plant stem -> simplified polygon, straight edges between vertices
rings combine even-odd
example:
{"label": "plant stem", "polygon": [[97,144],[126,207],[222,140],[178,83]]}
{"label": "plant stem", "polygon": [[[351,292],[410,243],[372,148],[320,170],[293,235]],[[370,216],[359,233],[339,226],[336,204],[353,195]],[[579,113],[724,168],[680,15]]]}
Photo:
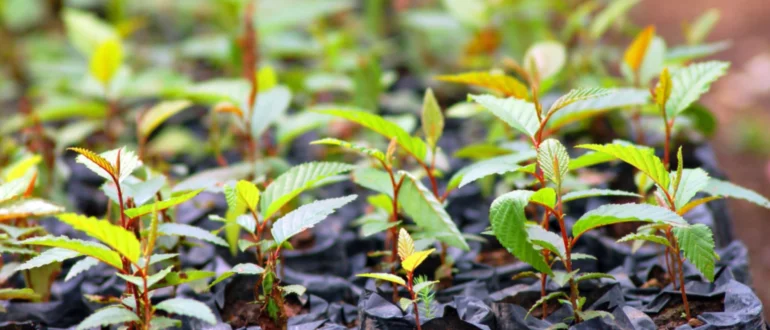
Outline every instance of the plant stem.
{"label": "plant stem", "polygon": [[681,253],[678,243],[671,233],[670,234],[671,229],[669,227],[667,230],[667,235],[671,237],[671,242],[673,249],[673,254],[672,256],[675,261],[675,265],[679,269],[677,270],[679,277],[679,287],[683,304],[685,311],[687,320],[692,319],[691,312],[689,304],[685,287],[684,275],[683,260],[680,253]]}
{"label": "plant stem", "polygon": [[407,272],[407,288],[410,294],[413,303],[413,307],[415,315],[416,326],[417,330],[421,330],[421,327],[419,315],[419,307],[417,303],[417,299],[416,294],[413,289],[413,272]]}

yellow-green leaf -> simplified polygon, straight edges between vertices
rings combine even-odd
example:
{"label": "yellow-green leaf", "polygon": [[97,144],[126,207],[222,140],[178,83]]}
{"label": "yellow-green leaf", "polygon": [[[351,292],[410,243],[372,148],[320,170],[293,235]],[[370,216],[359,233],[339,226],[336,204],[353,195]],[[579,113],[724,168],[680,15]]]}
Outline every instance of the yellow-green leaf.
{"label": "yellow-green leaf", "polygon": [[257,81],[257,85],[260,92],[268,90],[276,86],[278,82],[276,73],[273,67],[269,65],[263,65],[259,70],[256,77]]}
{"label": "yellow-green leaf", "polygon": [[626,50],[624,56],[624,62],[635,72],[637,72],[641,66],[648,48],[655,34],[655,26],[650,25],[638,34]]}
{"label": "yellow-green leaf", "polygon": [[459,83],[487,88],[501,93],[505,95],[521,99],[526,99],[528,95],[527,87],[521,82],[515,78],[501,73],[497,73],[480,71],[478,72],[470,72],[451,75],[442,75],[435,78],[440,81]]}
{"label": "yellow-green leaf", "polygon": [[0,205],[0,221],[3,221],[11,219],[32,217],[47,216],[63,212],[64,208],[60,206],[44,200],[36,198],[26,199],[8,202],[4,203]]}
{"label": "yellow-green leaf", "polygon": [[169,199],[157,202],[153,204],[148,204],[135,208],[125,209],[124,214],[130,218],[133,218],[141,216],[152,213],[157,206],[157,211],[161,211],[180,204],[185,202],[193,198],[205,189],[199,189],[183,194],[179,195]]}
{"label": "yellow-green leaf", "polygon": [[664,68],[660,75],[659,81],[655,88],[655,97],[656,103],[661,109],[665,110],[666,104],[671,94],[672,88],[672,83],[670,74],[668,68]]}
{"label": "yellow-green leaf", "polygon": [[63,248],[81,253],[99,260],[117,269],[122,269],[123,267],[120,255],[116,252],[98,243],[73,239],[62,236],[57,237],[49,236],[45,236],[41,237],[35,237],[19,242],[19,244],[34,245]]}
{"label": "yellow-green leaf", "polygon": [[399,256],[402,261],[406,259],[413,254],[415,249],[414,242],[412,238],[407,231],[402,227],[399,232],[398,243],[397,247]]}
{"label": "yellow-green leaf", "polygon": [[90,62],[90,73],[93,76],[105,86],[109,85],[110,82],[120,66],[123,60],[123,52],[121,44],[118,39],[109,39],[99,44],[99,45],[91,57]]}
{"label": "yellow-green leaf", "polygon": [[8,182],[23,177],[29,170],[37,165],[43,158],[39,155],[33,155],[35,156],[28,157],[11,165],[8,170],[4,172],[4,181]]}
{"label": "yellow-green leaf", "polygon": [[237,195],[242,201],[250,210],[256,214],[257,210],[257,206],[260,198],[260,193],[256,185],[248,181],[244,180],[239,180],[236,185],[236,191]]}
{"label": "yellow-green leaf", "polygon": [[141,118],[138,129],[141,137],[146,139],[154,130],[170,117],[189,107],[192,103],[187,100],[174,100],[172,101],[164,101],[155,105],[146,112]]}
{"label": "yellow-green leaf", "polygon": [[444,125],[444,117],[440,107],[430,87],[425,94],[422,109],[422,114],[421,118],[423,131],[427,142],[430,147],[435,149],[437,143],[443,133]]}
{"label": "yellow-green leaf", "polygon": [[355,276],[362,277],[373,278],[378,280],[382,280],[398,284],[406,287],[406,283],[403,278],[400,277],[395,275],[384,273],[366,273],[362,274],[359,274]]}
{"label": "yellow-green leaf", "polygon": [[140,251],[140,243],[133,232],[128,231],[124,228],[112,224],[106,220],[100,220],[93,217],[87,217],[72,213],[58,215],[59,220],[72,226],[74,229],[79,230],[111,247],[134,263],[138,262]]}
{"label": "yellow-green leaf", "polygon": [[428,249],[430,250],[416,252],[412,253],[409,257],[402,261],[402,268],[411,273],[432,253],[436,250],[434,249]]}

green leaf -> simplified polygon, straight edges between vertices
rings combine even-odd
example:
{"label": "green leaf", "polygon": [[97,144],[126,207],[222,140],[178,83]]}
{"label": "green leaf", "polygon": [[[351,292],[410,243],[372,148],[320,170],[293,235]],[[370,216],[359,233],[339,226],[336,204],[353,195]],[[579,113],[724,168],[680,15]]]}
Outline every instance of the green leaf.
{"label": "green leaf", "polygon": [[66,276],[65,281],[69,281],[78,275],[84,272],[97,265],[99,260],[91,257],[87,257],[80,260],[73,265],[70,269]]}
{"label": "green leaf", "polygon": [[575,282],[579,282],[587,280],[596,279],[601,279],[603,278],[615,280],[615,277],[609,274],[603,273],[591,272],[593,273],[583,273],[575,277]]}
{"label": "green leaf", "polygon": [[251,133],[254,138],[260,137],[270,125],[276,122],[287,110],[291,101],[291,91],[284,86],[277,86],[268,90],[258,94],[251,119]]}
{"label": "green leaf", "polygon": [[530,241],[526,226],[526,216],[524,210],[528,203],[533,192],[529,191],[518,190],[504,194],[493,201],[490,210],[490,221],[493,231],[501,244],[519,259],[529,264],[539,272],[551,275],[552,271],[544,259],[542,254],[538,250],[534,248]]}
{"label": "green leaf", "polygon": [[392,274],[384,273],[366,273],[362,274],[359,274],[355,275],[358,277],[362,277],[373,278],[377,280],[381,280],[390,282],[398,284],[402,286],[406,286],[406,283],[403,278]]}
{"label": "green leaf", "polygon": [[18,289],[8,288],[0,289],[0,300],[10,300],[15,299],[35,301],[39,300],[41,297],[39,294],[35,293],[33,289],[29,288]]}
{"label": "green leaf", "polygon": [[396,226],[399,226],[403,221],[391,222],[386,219],[382,219],[382,221],[369,221],[364,223],[361,227],[361,235],[364,237],[368,237],[375,234],[382,232]]}
{"label": "green leaf", "polygon": [[569,155],[566,149],[558,140],[552,139],[547,139],[540,144],[538,155],[538,163],[546,178],[552,181],[558,186],[560,186],[567,175],[569,170]]}
{"label": "green leaf", "polygon": [[298,296],[302,296],[307,290],[308,289],[301,285],[285,285],[280,287],[281,290],[284,296],[291,294],[295,294]]}
{"label": "green leaf", "polygon": [[312,188],[320,181],[335,175],[352,170],[354,166],[342,163],[330,162],[310,162],[293,167],[281,175],[266,188],[262,195],[260,202],[260,208],[264,219],[268,219],[274,215],[278,210],[295,197],[306,190]]}
{"label": "green leaf", "polygon": [[421,115],[422,128],[428,145],[434,150],[444,130],[444,116],[438,103],[433,93],[432,89],[429,88],[425,93]]}
{"label": "green leaf", "polygon": [[715,244],[713,238],[712,232],[708,226],[701,224],[697,224],[687,227],[675,227],[673,230],[679,246],[682,251],[684,256],[710,281],[714,282],[715,254]]}
{"label": "green leaf", "polygon": [[20,242],[18,244],[36,245],[54,247],[58,247],[78,252],[85,255],[90,256],[118,269],[122,269],[123,267],[120,255],[113,251],[103,245],[97,243],[67,238],[62,236],[58,237],[50,236],[45,236],[39,237],[30,238]]}
{"label": "green leaf", "polygon": [[31,176],[23,176],[23,177],[15,179],[11,181],[3,183],[0,187],[0,204],[10,200],[20,196],[24,193],[29,186],[33,177]]}
{"label": "green leaf", "polygon": [[[166,277],[170,273],[174,266],[168,266],[168,267],[154,274],[147,277],[147,286],[150,287]],[[126,274],[117,273],[116,275],[126,281],[135,285],[142,290],[144,282],[144,279],[140,276],[124,275]]]}
{"label": "green leaf", "polygon": [[[393,186],[389,174],[386,172],[378,169],[367,167],[360,168],[357,168],[353,171],[352,176],[354,182],[361,186],[386,195],[391,198],[393,197]],[[403,174],[397,173],[394,176],[395,181],[398,182]]]}
{"label": "green leaf", "polygon": [[80,256],[80,253],[71,250],[60,248],[53,248],[45,251],[25,262],[16,268],[17,271],[31,269],[44,266],[52,263],[61,262],[73,258]]}
{"label": "green leaf", "polygon": [[644,233],[631,233],[617,240],[617,242],[640,241],[646,241],[670,247],[669,241],[664,237],[652,234]]}
{"label": "green leaf", "polygon": [[720,17],[720,11],[716,8],[711,8],[698,17],[692,24],[688,24],[685,29],[685,34],[688,44],[698,44],[704,41],[713,28],[716,24]]}
{"label": "green leaf", "polygon": [[116,305],[103,308],[96,311],[85,319],[77,326],[76,330],[86,330],[96,328],[100,328],[112,325],[120,324],[128,322],[139,322],[140,320],[138,316],[134,312],[120,306]]}
{"label": "green leaf", "polygon": [[582,253],[573,252],[572,254],[571,252],[571,258],[573,261],[576,260],[597,260],[597,258],[591,255],[586,254]]}
{"label": "green leaf", "polygon": [[626,222],[661,222],[676,226],[686,226],[687,222],[680,216],[668,209],[650,204],[606,204],[584,214],[573,226],[573,236],[577,237],[590,230],[602,226]]}
{"label": "green leaf", "polygon": [[15,180],[24,177],[34,169],[35,170],[37,169],[37,165],[42,161],[42,156],[38,155],[33,155],[14,162],[6,167],[2,172],[3,176],[3,180],[7,182]]}
{"label": "green leaf", "polygon": [[402,297],[401,296],[398,303],[400,307],[403,311],[407,311],[407,310],[411,304],[412,305],[414,303],[413,300]]}
{"label": "green leaf", "polygon": [[561,271],[554,271],[554,274],[552,278],[552,281],[560,287],[564,287],[579,271],[580,270],[574,270],[574,271],[567,273],[569,272]]}
{"label": "green leaf", "polygon": [[[681,178],[676,191],[671,191],[674,187],[669,187],[669,192],[673,194],[676,208],[678,210],[686,205],[698,192],[703,190],[709,184],[709,175],[703,170],[698,168],[696,169],[686,169],[682,170]],[[675,181],[676,174],[675,172],[670,174]]]}
{"label": "green leaf", "polygon": [[561,297],[565,298],[565,299],[570,297],[565,293],[560,291],[556,291],[544,296],[543,296],[535,302],[535,303],[529,310],[525,317],[525,320],[529,315],[530,313],[536,309],[541,306],[548,301]]}
{"label": "green leaf", "polygon": [[409,133],[396,124],[386,120],[380,116],[359,110],[345,109],[323,109],[314,111],[321,113],[339,117],[349,120],[368,128],[390,139],[396,138],[398,144],[415,158],[419,161],[427,161],[428,149],[425,143],[420,139],[416,137],[412,137]]}
{"label": "green leaf", "polygon": [[171,101],[164,101],[156,104],[142,115],[138,124],[138,132],[141,138],[147,139],[153,131],[169,118],[174,115],[190,107],[193,103],[188,100],[175,100]]}
{"label": "green leaf", "polygon": [[241,180],[236,183],[236,192],[239,199],[255,214],[257,213],[257,207],[260,197],[260,193],[256,185],[248,181]]}
{"label": "green leaf", "polygon": [[0,221],[18,218],[39,217],[52,215],[60,213],[66,210],[62,207],[41,199],[35,198],[30,198],[16,201],[12,201],[0,204]]}
{"label": "green leaf", "polygon": [[[132,174],[132,172],[142,164],[140,160],[136,156],[133,151],[129,151],[124,147],[111,150],[98,155],[88,150],[80,148],[68,148],[81,154],[76,157],[76,162],[83,164],[95,173],[109,181],[112,180],[113,173],[120,183]],[[120,155],[120,163],[118,168],[117,163],[118,155]]]}
{"label": "green leaf", "polygon": [[170,328],[180,328],[182,325],[182,321],[160,316],[153,316],[150,323],[150,330],[164,330]]}
{"label": "green leaf", "polygon": [[534,137],[538,130],[540,125],[536,109],[534,104],[523,100],[510,97],[505,99],[496,97],[491,95],[471,95],[470,98],[483,106],[492,113],[510,126],[532,138]]}
{"label": "green leaf", "polygon": [[684,63],[698,59],[711,56],[718,53],[726,50],[730,48],[733,43],[729,40],[724,40],[722,41],[697,45],[688,45],[673,47],[669,49],[666,55],[666,61],[673,63]]}
{"label": "green leaf", "polygon": [[528,90],[526,86],[516,78],[500,73],[484,71],[469,72],[451,75],[447,75],[437,76],[436,79],[441,81],[459,83],[487,88],[501,93],[506,96],[521,99],[526,99],[528,95]]}
{"label": "green leaf", "polygon": [[530,198],[530,202],[536,203],[547,207],[554,210],[556,203],[556,191],[552,188],[548,187],[544,187],[535,192]]}
{"label": "green leaf", "polygon": [[318,144],[333,145],[340,146],[344,148],[360,152],[367,155],[379,160],[385,162],[385,154],[381,151],[377,149],[368,147],[353,143],[333,138],[326,138],[314,141],[309,144]]}
{"label": "green leaf", "polygon": [[520,168],[519,163],[536,157],[534,150],[529,150],[514,154],[501,156],[481,161],[470,165],[458,171],[450,180],[448,184],[452,189],[456,187],[460,188],[481,178],[494,174],[502,175],[503,174],[516,171]]}
{"label": "green leaf", "polygon": [[135,234],[119,226],[114,225],[106,220],[100,220],[93,217],[87,217],[71,213],[58,215],[59,220],[72,226],[74,229],[79,230],[111,247],[134,263],[138,261],[140,253],[140,243],[136,237]]}
{"label": "green leaf", "polygon": [[575,102],[564,107],[552,115],[547,124],[548,129],[555,130],[568,124],[582,120],[618,108],[629,108],[646,105],[650,100],[650,95],[649,91],[642,89],[624,88],[610,89],[607,95]]}
{"label": "green leaf", "polygon": [[624,191],[607,189],[597,189],[593,188],[585,190],[574,191],[567,193],[562,196],[562,202],[566,202],[573,201],[578,199],[594,197],[601,196],[619,196],[641,198],[642,196],[638,194]]}
{"label": "green leaf", "polygon": [[169,199],[157,202],[153,204],[148,204],[135,208],[125,209],[124,214],[130,218],[134,218],[153,213],[154,210],[161,211],[175,206],[183,203],[193,198],[203,191],[203,189],[199,189],[184,194],[178,195]]}
{"label": "green leaf", "polygon": [[428,249],[430,250],[420,251],[414,252],[407,257],[403,259],[401,265],[404,270],[412,274],[418,266],[431,254],[436,250],[434,249]]}
{"label": "green leaf", "polygon": [[242,179],[253,173],[254,169],[254,163],[244,162],[224,167],[217,168],[201,171],[187,178],[176,184],[172,191],[176,192],[200,189],[204,189],[217,191],[215,187],[219,184],[232,180],[237,180]]}
{"label": "green leaf", "polygon": [[541,41],[531,45],[526,52],[522,63],[524,67],[531,76],[540,82],[553,76],[559,73],[566,63],[567,55],[565,46],[556,41]]}
{"label": "green leaf", "polygon": [[615,143],[613,144],[597,145],[593,144],[579,145],[577,147],[596,151],[611,155],[635,167],[646,174],[662,189],[668,189],[670,179],[669,174],[662,162],[654,153],[653,149],[644,149],[631,145],[627,145]]}
{"label": "green leaf", "polygon": [[601,88],[582,88],[578,89],[572,89],[569,93],[562,96],[556,100],[547,113],[554,113],[559,110],[567,106],[576,102],[599,98],[600,97],[605,97],[612,94],[615,91],[613,90]]}
{"label": "green leaf", "polygon": [[532,243],[542,247],[552,252],[562,258],[565,254],[565,249],[563,239],[558,235],[545,229],[538,225],[528,224],[526,227],[528,237]]}
{"label": "green leaf", "polygon": [[726,62],[714,61],[695,63],[676,71],[673,75],[672,80],[672,92],[666,106],[666,111],[668,118],[673,118],[685,110],[703,94],[707,92],[713,82],[717,79],[725,74],[730,64]]}
{"label": "green leaf", "polygon": [[741,187],[732,183],[712,178],[710,178],[707,185],[702,191],[714,196],[720,196],[740,199],[745,200],[766,208],[770,208],[770,201],[763,196],[749,189]]}
{"label": "green leaf", "polygon": [[182,236],[194,238],[222,246],[226,247],[230,246],[226,241],[210,232],[195,226],[178,223],[164,223],[159,225],[158,232],[164,235],[175,236]]}
{"label": "green leaf", "polygon": [[419,227],[429,232],[441,234],[437,239],[447,244],[467,251],[469,247],[458,228],[437,198],[416,178],[405,172],[401,172],[405,176],[398,195],[398,201],[405,213],[411,217]]}
{"label": "green leaf", "polygon": [[611,319],[614,320],[615,318],[613,314],[605,311],[597,310],[590,310],[586,311],[578,311],[578,313],[583,321],[586,321],[595,318],[604,318],[606,317]]}
{"label": "green leaf", "polygon": [[68,37],[77,50],[86,56],[90,57],[104,41],[119,38],[118,34],[113,27],[101,20],[95,15],[90,13],[74,9],[68,7],[63,12],[62,17]]}
{"label": "green leaf", "polygon": [[311,228],[323,220],[339,208],[356,199],[358,195],[349,195],[344,197],[319,200],[309,204],[304,205],[298,208],[279,219],[273,225],[271,231],[273,238],[278,244],[281,244],[293,236],[307,229]]}
{"label": "green leaf", "polygon": [[152,290],[172,286],[177,286],[183,284],[201,280],[204,279],[215,276],[217,274],[211,271],[195,270],[187,270],[185,271],[178,271],[180,272],[173,271],[169,273],[164,277],[162,281],[156,283],[149,289]]}
{"label": "green leaf", "polygon": [[232,269],[223,273],[212,282],[208,287],[212,287],[216,284],[232,276],[237,274],[248,275],[256,275],[261,274],[265,271],[263,268],[255,264],[247,263],[236,264]]}
{"label": "green leaf", "polygon": [[94,77],[106,88],[109,86],[112,79],[118,70],[123,60],[123,49],[120,40],[116,39],[109,39],[100,43],[97,48],[91,56],[89,65],[90,73]]}
{"label": "green leaf", "polygon": [[634,6],[641,0],[618,0],[609,3],[608,6],[597,15],[589,27],[589,34],[591,38],[595,40],[601,37],[612,23],[620,20],[622,16],[630,10]]}
{"label": "green leaf", "polygon": [[199,319],[213,325],[216,324],[216,318],[208,306],[201,302],[192,299],[178,298],[171,298],[163,301],[155,305],[155,309],[164,311],[170,314],[176,314]]}

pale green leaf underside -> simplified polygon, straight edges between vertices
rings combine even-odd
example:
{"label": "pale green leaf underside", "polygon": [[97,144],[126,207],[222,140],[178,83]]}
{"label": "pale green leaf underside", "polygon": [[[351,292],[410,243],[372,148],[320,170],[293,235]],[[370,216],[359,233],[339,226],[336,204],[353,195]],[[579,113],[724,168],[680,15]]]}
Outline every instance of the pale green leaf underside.
{"label": "pale green leaf underside", "polygon": [[[709,175],[704,170],[697,168],[699,169],[684,169],[682,172],[682,176],[679,184],[675,192],[673,192],[676,209],[678,210],[687,204],[697,193],[705,188],[709,181]],[[676,172],[671,172],[671,179],[675,180],[676,176]],[[674,186],[669,189],[673,190]]]}
{"label": "pale green leaf underside", "polygon": [[593,98],[577,101],[566,106],[554,113],[548,121],[548,128],[555,129],[614,109],[623,108],[630,108],[636,106],[641,106],[649,103],[650,99],[650,95],[649,91],[642,89],[620,88],[609,90],[610,93]]}
{"label": "pale green leaf underside", "polygon": [[569,93],[562,96],[554,102],[549,111],[550,112],[554,112],[559,110],[569,105],[579,101],[583,101],[607,96],[613,93],[613,90],[601,88],[593,87],[595,88],[586,88],[572,89]]}
{"label": "pale green leaf underside", "polygon": [[457,187],[462,187],[486,176],[496,174],[500,175],[505,173],[517,171],[520,167],[518,163],[535,158],[536,154],[533,149],[514,154],[501,156],[483,160],[460,169],[450,180],[448,184],[448,190]]}
{"label": "pale green leaf underside", "polygon": [[260,274],[264,272],[263,268],[255,264],[249,263],[243,263],[235,265],[232,269],[223,273],[213,281],[210,285],[210,287],[232,276],[237,274],[248,275],[256,275]]}
{"label": "pale green leaf underside", "polygon": [[718,61],[710,61],[692,64],[675,72],[672,78],[672,89],[671,94],[666,105],[666,113],[669,118],[673,118],[686,109],[703,94],[708,91],[711,84],[717,79],[726,73],[730,63]]}
{"label": "pale green leaf underside", "polygon": [[537,157],[538,163],[545,177],[557,185],[560,186],[564,179],[568,175],[570,158],[566,149],[558,140],[552,139],[546,139],[540,146]]}
{"label": "pale green leaf underside", "polygon": [[642,241],[646,241],[666,246],[670,246],[670,244],[666,238],[658,235],[643,233],[631,233],[617,240],[617,242]]}
{"label": "pale green leaf underside", "polygon": [[356,276],[361,277],[373,278],[373,279],[386,281],[404,286],[406,286],[406,283],[402,277],[390,274],[384,273],[366,273],[362,274],[359,274]]}
{"label": "pale green leaf underside", "polygon": [[567,202],[585,198],[595,197],[602,196],[615,196],[630,197],[641,198],[641,195],[635,193],[618,190],[606,189],[599,189],[593,188],[585,190],[574,191],[567,193],[562,196],[562,201]]}
{"label": "pale green leaf underside", "polygon": [[381,151],[377,149],[337,139],[333,138],[326,138],[318,140],[309,143],[312,144],[317,144],[332,145],[339,146],[344,148],[362,153],[384,162],[385,160],[385,154]]}
{"label": "pale green leaf underside", "polygon": [[356,199],[358,195],[350,195],[343,197],[320,200],[302,206],[298,208],[279,219],[273,224],[271,232],[274,240],[279,244],[281,244],[293,236],[316,225],[338,209]]}
{"label": "pale green leaf underside", "polygon": [[116,305],[103,308],[96,311],[85,319],[77,326],[76,330],[84,330],[96,328],[99,328],[110,325],[121,324],[127,322],[134,322],[139,321],[138,316],[132,311]]}
{"label": "pale green leaf underside", "polygon": [[322,180],[338,174],[352,170],[354,166],[348,164],[332,162],[310,162],[293,167],[281,175],[267,187],[261,196],[260,205],[264,219],[268,219],[287,203],[304,191],[314,187],[314,185]]}
{"label": "pale green leaf underside", "polygon": [[66,276],[65,281],[69,281],[78,275],[86,271],[95,266],[99,263],[99,260],[95,259],[91,257],[85,257],[74,264],[70,269]]}
{"label": "pale green leaf underside", "polygon": [[490,95],[471,95],[470,98],[483,106],[494,115],[515,129],[533,138],[538,130],[540,124],[535,105],[529,102],[511,97],[507,98],[500,98]]}
{"label": "pale green leaf underside", "polygon": [[573,226],[573,236],[577,237],[590,230],[599,227],[612,224],[627,222],[661,222],[677,226],[686,226],[687,222],[680,216],[668,209],[650,204],[606,204],[584,214]]}
{"label": "pale green leaf underside", "polygon": [[187,316],[199,319],[211,324],[216,324],[216,318],[208,306],[201,302],[192,299],[178,298],[173,298],[161,302],[154,306],[155,308],[169,313]]}
{"label": "pale green leaf underside", "polygon": [[158,233],[169,236],[181,236],[199,239],[211,243],[226,247],[230,245],[225,240],[210,232],[195,226],[178,223],[163,223],[158,226]]}
{"label": "pale green leaf underside", "polygon": [[16,269],[17,271],[31,269],[44,266],[52,263],[59,262],[80,256],[80,253],[71,250],[60,248],[53,248],[45,251],[36,256],[20,265]]}
{"label": "pale green leaf underside", "polygon": [[154,211],[157,206],[157,211],[161,211],[175,206],[185,202],[193,198],[203,191],[203,189],[199,189],[183,194],[174,197],[169,199],[157,202],[153,204],[149,204],[136,208],[132,208],[124,210],[124,214],[130,218],[133,218],[153,213],[153,209]]}
{"label": "pale green leaf underside", "polygon": [[714,178],[710,178],[708,183],[702,191],[714,196],[720,196],[740,199],[745,200],[766,208],[770,208],[770,201],[765,197],[749,189],[741,187],[730,182],[719,180]]}
{"label": "pale green leaf underside", "polygon": [[120,255],[114,251],[102,245],[97,243],[67,238],[62,236],[58,237],[50,236],[42,236],[28,239],[20,242],[20,244],[37,245],[41,246],[58,247],[78,252],[82,254],[90,256],[118,269],[122,269],[123,267]]}

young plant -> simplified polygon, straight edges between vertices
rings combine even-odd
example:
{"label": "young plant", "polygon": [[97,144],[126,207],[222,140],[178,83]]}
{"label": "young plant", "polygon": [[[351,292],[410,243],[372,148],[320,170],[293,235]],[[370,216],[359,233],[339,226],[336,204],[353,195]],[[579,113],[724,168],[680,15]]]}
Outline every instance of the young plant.
{"label": "young plant", "polygon": [[[419,301],[418,293],[424,290],[430,290],[428,288],[439,281],[423,281],[415,282],[414,273],[416,269],[435,249],[431,249],[423,251],[415,251],[414,241],[405,229],[402,228],[399,233],[398,244],[398,254],[401,260],[401,268],[406,272],[406,281],[401,277],[393,274],[383,273],[370,273],[358,274],[359,277],[367,277],[390,282],[399,286],[405,287],[409,294],[409,298],[401,298],[399,303],[404,311],[411,303],[415,316],[417,330],[421,329]],[[427,302],[428,306],[430,306],[430,302]],[[431,297],[428,293],[427,297]]]}

